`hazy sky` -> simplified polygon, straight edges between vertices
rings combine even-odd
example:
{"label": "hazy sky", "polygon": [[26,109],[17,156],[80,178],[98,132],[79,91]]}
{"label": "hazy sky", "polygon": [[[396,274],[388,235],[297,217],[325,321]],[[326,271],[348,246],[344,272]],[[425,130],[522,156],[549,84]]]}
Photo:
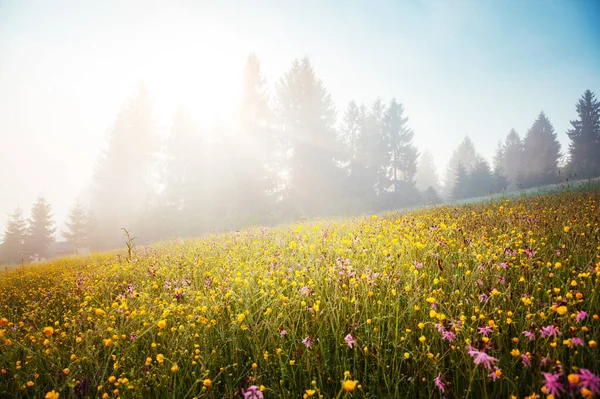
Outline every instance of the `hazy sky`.
{"label": "hazy sky", "polygon": [[185,105],[195,119],[206,124],[227,119],[234,105],[247,53],[257,53],[269,84],[273,86],[295,58],[307,55],[337,103],[340,117],[349,100],[371,103],[377,96],[388,102],[393,96],[404,104],[418,147],[432,150],[439,169],[444,167],[451,151],[467,133],[480,152],[490,160],[497,142],[513,127],[523,135],[541,110],[545,110],[566,150],[568,121],[575,117],[574,103],[588,87],[600,96],[600,2],[595,0],[565,0],[347,1],[304,0],[292,1],[49,1],[0,0],[0,222],[3,227],[7,214],[20,205],[28,215],[33,200],[42,193],[54,206],[57,219],[63,220],[68,208],[89,182],[98,154],[119,108],[141,82],[146,85],[154,101],[159,127],[166,133],[175,107]]}

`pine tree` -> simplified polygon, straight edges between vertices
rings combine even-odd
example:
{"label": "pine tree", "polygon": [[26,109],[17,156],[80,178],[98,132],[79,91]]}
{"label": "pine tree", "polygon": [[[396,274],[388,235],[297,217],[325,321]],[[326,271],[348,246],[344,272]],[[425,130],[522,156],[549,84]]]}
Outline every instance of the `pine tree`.
{"label": "pine tree", "polygon": [[419,190],[424,191],[428,188],[431,187],[437,191],[439,188],[439,180],[436,169],[433,154],[428,150],[424,150],[419,158],[416,176],[415,177],[416,182],[416,186]]}
{"label": "pine tree", "polygon": [[469,175],[469,185],[468,196],[478,196],[487,195],[491,193],[494,187],[494,180],[489,163],[481,157],[477,162],[474,169]]}
{"label": "pine tree", "polygon": [[23,260],[27,261],[25,249],[25,244],[27,237],[27,229],[26,222],[23,216],[21,209],[17,208],[10,216],[4,235],[4,239],[2,244],[0,247],[0,263],[5,263],[10,264],[17,263]]}
{"label": "pine tree", "polygon": [[503,154],[501,166],[508,180],[513,186],[517,186],[522,182],[525,171],[525,158],[523,142],[517,132],[512,128],[506,137],[503,146]]}
{"label": "pine tree", "polygon": [[418,154],[417,150],[412,141],[414,137],[414,132],[407,126],[408,118],[404,116],[404,109],[402,104],[397,102],[396,99],[392,99],[384,115],[384,135],[390,155],[390,162],[388,166],[388,174],[394,187],[397,187],[398,181],[409,182],[413,182],[417,167],[416,168]]}
{"label": "pine tree", "polygon": [[108,148],[101,154],[94,176],[94,189],[92,207],[97,215],[99,223],[99,244],[104,248],[114,248],[122,245],[122,228],[135,229],[143,213],[148,207],[156,192],[156,182],[154,176],[157,164],[158,144],[150,99],[145,89],[140,87],[136,96],[127,102],[118,115],[109,135]]}
{"label": "pine tree", "polygon": [[72,245],[75,250],[75,253],[78,254],[80,248],[88,246],[88,239],[87,235],[88,231],[87,218],[87,213],[85,208],[78,201],[70,210],[66,224],[68,231],[63,231],[62,236]]}
{"label": "pine tree", "polygon": [[456,177],[458,169],[458,165],[462,163],[467,173],[469,173],[474,169],[477,162],[480,158],[470,137],[466,136],[456,149],[454,151],[451,156],[446,169],[444,181],[444,191],[446,196],[452,197],[453,187],[456,181]]}
{"label": "pine tree", "polygon": [[374,197],[383,193],[387,190],[388,180],[386,175],[387,171],[386,168],[390,161],[390,156],[385,138],[383,120],[386,109],[381,99],[376,99],[366,113],[364,133],[361,138],[361,151],[358,157],[358,162],[365,166],[365,178],[371,188],[372,193]]}
{"label": "pine tree", "polygon": [[343,116],[342,123],[340,129],[340,140],[344,146],[344,155],[341,160],[344,166],[345,176],[344,186],[343,190],[345,194],[344,204],[346,209],[352,213],[356,213],[370,210],[370,203],[373,196],[373,180],[369,178],[368,165],[364,160],[366,141],[363,139],[366,134],[366,111],[364,105],[359,106],[352,100],[348,106]]}
{"label": "pine tree", "polygon": [[303,215],[308,217],[335,213],[337,209],[336,204],[336,196],[341,190],[341,172],[333,160],[341,156],[341,147],[337,141],[335,130],[336,111],[330,95],[316,75],[308,58],[293,62],[291,69],[282,77],[277,87],[277,114],[281,127],[280,141],[282,149],[282,154],[286,154],[286,167],[288,175],[285,199],[288,209],[287,214],[298,216]]}
{"label": "pine tree", "polygon": [[28,233],[25,245],[27,255],[32,259],[40,259],[48,256],[48,247],[50,243],[54,242],[54,234],[56,230],[54,224],[51,205],[47,203],[44,197],[40,197],[34,204],[32,209],[31,216],[29,220]]}
{"label": "pine tree", "polygon": [[454,183],[452,187],[452,192],[451,196],[453,200],[467,198],[470,193],[470,183],[469,174],[466,169],[462,162],[459,162],[456,171],[455,179]]}
{"label": "pine tree", "polygon": [[253,225],[269,222],[274,215],[275,195],[275,169],[279,158],[275,156],[276,150],[272,111],[269,106],[269,98],[265,81],[261,73],[260,64],[256,56],[252,53],[248,58],[244,72],[241,94],[242,101],[239,108],[236,130],[230,146],[232,155],[232,183],[233,192],[230,199],[231,211],[236,227]]}
{"label": "pine tree", "polygon": [[525,186],[530,187],[555,183],[558,173],[558,161],[561,156],[560,149],[560,145],[553,127],[543,111],[542,111],[532,126],[528,131],[524,139],[525,181]]}
{"label": "pine tree", "polygon": [[586,178],[595,177],[600,175],[600,101],[597,100],[594,93],[589,90],[586,90],[576,105],[576,109],[578,114],[578,119],[571,121],[572,128],[566,132],[570,140],[569,149],[569,165],[568,169],[572,174],[576,174],[580,178]]}

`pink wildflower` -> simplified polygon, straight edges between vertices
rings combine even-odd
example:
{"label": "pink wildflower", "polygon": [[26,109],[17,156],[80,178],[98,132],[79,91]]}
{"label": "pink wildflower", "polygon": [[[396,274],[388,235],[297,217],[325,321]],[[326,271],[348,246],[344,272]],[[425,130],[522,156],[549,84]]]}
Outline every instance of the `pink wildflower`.
{"label": "pink wildflower", "polygon": [[475,364],[478,365],[482,365],[488,369],[492,369],[493,364],[498,361],[498,359],[490,356],[484,352],[477,350],[468,344],[467,350],[468,348],[468,354],[472,357]]}
{"label": "pink wildflower", "polygon": [[580,380],[579,384],[581,388],[585,388],[590,390],[596,395],[600,395],[600,378],[593,373],[586,369],[581,368],[578,376]]}
{"label": "pink wildflower", "polygon": [[353,348],[354,343],[355,345],[355,340],[352,334],[348,334],[344,339],[347,345],[351,348]]}
{"label": "pink wildflower", "polygon": [[437,377],[434,380],[435,385],[438,387],[442,394],[445,390],[445,386],[444,384],[441,380],[441,373],[439,373]]}
{"label": "pink wildflower", "polygon": [[549,325],[545,327],[543,327],[540,331],[542,337],[547,338],[552,336],[556,337],[562,334],[554,325]]}
{"label": "pink wildflower", "polygon": [[579,322],[580,322],[587,318],[588,315],[589,314],[584,311],[579,311],[576,316],[576,321]]}
{"label": "pink wildflower", "polygon": [[542,372],[543,377],[544,375],[545,382],[544,386],[547,391],[546,393],[555,396],[553,397],[558,397],[561,393],[565,391],[563,384],[559,380],[562,375],[561,373],[554,374],[550,373]]}

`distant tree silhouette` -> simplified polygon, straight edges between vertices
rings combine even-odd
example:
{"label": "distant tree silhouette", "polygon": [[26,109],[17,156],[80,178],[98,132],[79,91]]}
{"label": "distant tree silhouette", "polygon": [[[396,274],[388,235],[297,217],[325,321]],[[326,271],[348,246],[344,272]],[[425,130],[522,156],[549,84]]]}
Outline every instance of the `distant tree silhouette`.
{"label": "distant tree silhouette", "polygon": [[517,186],[522,182],[525,174],[525,152],[523,142],[517,132],[512,128],[505,139],[503,146],[503,155],[501,161],[501,166],[510,184]]}
{"label": "distant tree silhouette", "polygon": [[569,158],[568,171],[582,178],[596,177],[600,175],[600,103],[596,98],[594,93],[587,89],[576,104],[578,119],[571,121],[572,128],[566,132],[570,140],[569,147]]}
{"label": "distant tree silhouette", "polygon": [[444,179],[444,191],[448,197],[453,197],[453,187],[456,181],[456,177],[458,169],[458,166],[461,162],[467,173],[470,173],[475,167],[477,162],[480,157],[475,148],[474,144],[470,138],[471,137],[466,136],[456,149],[453,152],[447,166]]}
{"label": "distant tree silhouette", "polygon": [[56,230],[54,224],[51,205],[46,201],[44,197],[41,197],[34,203],[29,221],[27,237],[25,243],[25,251],[30,259],[40,259],[48,256],[48,247],[50,243],[54,242],[54,234]]}
{"label": "distant tree silhouette", "polygon": [[489,163],[485,159],[481,158],[476,163],[475,167],[469,175],[468,196],[472,197],[477,196],[487,195],[493,192],[494,188],[494,178]]}
{"label": "distant tree silhouette", "polygon": [[301,215],[309,217],[319,215],[333,214],[337,211],[335,196],[340,192],[341,172],[334,162],[334,158],[342,156],[335,132],[336,110],[330,95],[321,80],[317,78],[309,59],[305,57],[301,60],[295,60],[290,69],[281,79],[277,86],[276,111],[281,131],[279,138],[281,146],[286,157],[286,169],[289,176],[286,187],[284,200],[287,214],[296,217]]}
{"label": "distant tree silhouette", "polygon": [[85,208],[77,201],[74,206],[70,209],[66,225],[68,230],[62,232],[62,236],[72,245],[76,253],[78,253],[80,248],[88,246],[88,239],[87,235],[88,231],[87,220],[87,213]]}
{"label": "distant tree silhouette", "polygon": [[436,169],[433,155],[430,151],[426,149],[420,155],[417,168],[417,172],[415,176],[416,186],[419,190],[424,191],[431,187],[437,191],[439,188],[439,180]]}
{"label": "distant tree silhouette", "polygon": [[525,137],[523,145],[524,149],[525,169],[524,176],[525,186],[530,187],[555,183],[558,175],[558,161],[561,156],[560,150],[561,148],[553,127],[543,110],[534,123],[528,131]]}
{"label": "distant tree silhouette", "polygon": [[21,209],[17,208],[10,216],[4,234],[2,245],[0,245],[0,263],[6,263],[11,264],[20,262],[23,258],[27,262],[26,255],[25,244],[27,237],[27,225]]}
{"label": "distant tree silhouette", "polygon": [[463,199],[468,197],[471,191],[470,180],[467,170],[463,164],[459,161],[456,171],[455,179],[454,183],[452,187],[452,199]]}
{"label": "distant tree silhouette", "polygon": [[148,208],[156,192],[156,183],[153,176],[157,165],[157,156],[159,148],[151,103],[145,88],[140,88],[135,97],[128,101],[120,111],[109,135],[108,147],[100,156],[93,179],[94,187],[92,198],[92,207],[97,215],[99,223],[99,245],[104,248],[111,248],[122,245],[121,227],[134,229],[142,217],[143,212]]}
{"label": "distant tree silhouette", "polygon": [[367,158],[368,144],[364,138],[367,134],[366,127],[366,121],[367,115],[364,105],[359,106],[352,100],[344,113],[339,133],[341,143],[344,147],[344,155],[341,160],[344,173],[344,182],[343,187],[345,208],[352,213],[356,213],[365,210],[369,210],[370,204],[374,197],[374,191],[375,179],[369,174],[369,162],[365,159]]}

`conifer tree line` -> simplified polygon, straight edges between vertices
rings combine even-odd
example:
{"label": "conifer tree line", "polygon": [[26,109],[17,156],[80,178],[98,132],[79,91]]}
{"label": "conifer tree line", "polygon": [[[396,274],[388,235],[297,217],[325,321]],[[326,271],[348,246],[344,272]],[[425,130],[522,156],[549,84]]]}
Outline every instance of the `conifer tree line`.
{"label": "conifer tree line", "polygon": [[[568,149],[562,150],[550,119],[541,111],[524,136],[512,129],[498,146],[491,163],[479,154],[470,138],[466,136],[453,152],[442,177],[437,174],[434,156],[426,149],[419,151],[413,143],[415,135],[403,105],[398,99],[376,99],[368,105],[352,101],[342,110],[337,109],[324,83],[320,80],[308,58],[295,60],[270,91],[262,74],[260,63],[255,55],[250,55],[246,63],[236,116],[229,124],[209,129],[200,125],[181,107],[174,113],[167,140],[160,137],[149,94],[142,88],[123,106],[110,129],[106,148],[99,158],[95,169],[89,204],[74,204],[64,230],[59,233],[75,248],[109,249],[123,246],[122,227],[131,230],[139,244],[175,237],[194,237],[213,232],[233,230],[249,226],[283,223],[301,218],[364,214],[419,204],[439,203],[443,199],[461,199],[508,190],[558,183],[569,177],[575,179],[600,177],[600,103],[588,89],[576,104],[577,118],[566,133],[570,141]],[[50,207],[42,197],[36,204],[28,223],[18,209],[11,215],[0,250],[0,262],[12,263],[43,257],[55,231]]]}

